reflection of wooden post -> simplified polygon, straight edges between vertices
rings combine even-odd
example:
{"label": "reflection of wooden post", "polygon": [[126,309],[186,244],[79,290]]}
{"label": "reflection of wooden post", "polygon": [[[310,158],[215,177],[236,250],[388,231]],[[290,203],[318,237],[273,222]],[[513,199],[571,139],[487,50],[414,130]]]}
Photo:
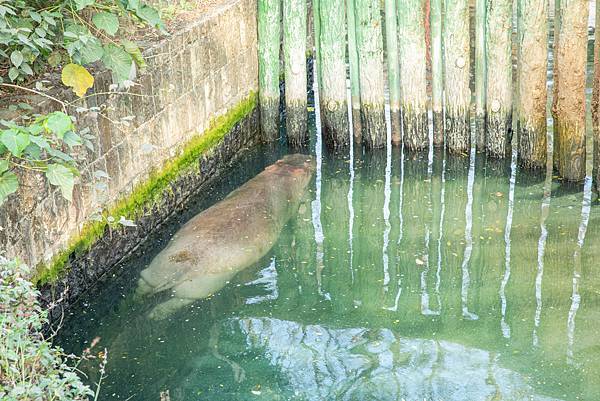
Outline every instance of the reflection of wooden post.
{"label": "reflection of wooden post", "polygon": [[430,20],[431,42],[431,57],[432,79],[432,110],[433,112],[434,146],[442,146],[444,141],[443,120],[443,66],[442,43],[442,0],[430,0]]}
{"label": "reflection of wooden post", "polygon": [[600,0],[596,0],[596,24],[594,54],[594,81],[592,105],[593,128],[594,134],[594,181],[598,190],[600,191],[600,111],[600,10]]}
{"label": "reflection of wooden post", "polygon": [[355,0],[346,0],[347,7],[348,33],[348,55],[350,75],[352,114],[352,124],[355,143],[360,144],[362,141],[362,129],[360,111],[360,83],[359,64],[356,39],[356,35]]}
{"label": "reflection of wooden post", "polygon": [[554,55],[554,98],[553,105],[554,127],[554,142],[557,147],[555,163],[560,175],[564,178],[571,181],[578,181],[583,179],[585,175],[585,116],[586,102],[585,95],[586,75],[588,4],[587,0],[561,0],[559,8],[560,18],[559,28],[556,32]]}
{"label": "reflection of wooden post", "polygon": [[384,147],[386,143],[386,130],[384,116],[384,84],[383,61],[383,45],[380,0],[355,0],[357,38],[360,78],[360,92],[363,129],[363,138],[367,147],[374,148]]}
{"label": "reflection of wooden post", "polygon": [[398,10],[400,54],[401,95],[402,115],[404,131],[403,143],[408,149],[415,150],[427,148],[428,144],[427,92],[426,67],[425,12],[425,0],[399,0]]}
{"label": "reflection of wooden post", "polygon": [[509,141],[510,131],[512,127],[512,43],[512,6],[513,0],[488,0],[486,47],[487,64],[486,129],[486,150],[489,155],[499,158],[505,158],[510,145]]}
{"label": "reflection of wooden post", "polygon": [[387,59],[387,64],[390,108],[391,126],[392,143],[396,145],[401,143],[400,108],[400,79],[398,45],[398,28],[396,8],[396,0],[385,0],[385,19]]}
{"label": "reflection of wooden post", "polygon": [[306,57],[307,19],[307,5],[306,0],[284,0],[283,5],[284,31],[285,90],[286,106],[286,126],[288,141],[292,146],[300,146],[308,141],[307,120],[307,80]]}
{"label": "reflection of wooden post", "polygon": [[486,8],[486,4],[487,0],[476,0],[475,23],[475,91],[476,131],[476,144],[478,152],[485,150],[485,123],[486,79]]}
{"label": "reflection of wooden post", "polygon": [[469,69],[470,63],[469,20],[469,0],[447,0],[443,3],[445,7],[444,22],[444,72],[446,114],[445,135],[449,151],[454,153],[467,152],[470,147],[470,138],[469,115],[471,97],[470,84],[470,73]]}
{"label": "reflection of wooden post", "polygon": [[259,94],[261,129],[264,140],[271,141],[277,139],[279,132],[279,61],[281,28],[280,23],[281,9],[280,4],[280,0],[258,0],[258,44],[259,66]]}
{"label": "reflection of wooden post", "polygon": [[320,0],[319,5],[320,27],[319,38],[320,44],[319,48],[320,54],[320,103],[323,128],[324,142],[331,148],[345,147],[349,144],[346,87],[346,33],[345,4],[344,0]]}
{"label": "reflection of wooden post", "polygon": [[518,4],[518,55],[517,74],[518,90],[516,98],[516,115],[519,144],[519,156],[521,165],[534,168],[545,168],[547,153],[546,110],[547,96],[548,24],[548,6],[546,0],[520,0]]}

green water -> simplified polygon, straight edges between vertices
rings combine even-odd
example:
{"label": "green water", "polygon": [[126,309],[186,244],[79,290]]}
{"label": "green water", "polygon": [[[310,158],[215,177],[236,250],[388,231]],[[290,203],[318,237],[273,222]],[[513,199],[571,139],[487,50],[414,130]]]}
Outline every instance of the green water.
{"label": "green water", "polygon": [[[278,158],[283,150],[257,149],[214,185],[184,214],[155,237],[71,310],[57,341],[70,352],[80,353],[94,337],[102,337],[95,351],[108,350],[108,370],[101,387],[100,400],[159,400],[159,393],[168,389],[171,401],[208,400],[597,400],[600,396],[600,207],[590,203],[590,185],[566,186],[544,173],[534,177],[504,163],[487,161],[479,156],[451,158],[440,154],[403,157],[398,149],[351,157],[320,155],[317,174],[296,217],[288,223],[274,248],[260,262],[245,269],[212,298],[200,300],[162,321],[149,320],[147,313],[161,298],[134,301],[133,293],[139,274],[185,221],[223,197]],[[92,383],[98,380],[97,360],[81,365]]]}

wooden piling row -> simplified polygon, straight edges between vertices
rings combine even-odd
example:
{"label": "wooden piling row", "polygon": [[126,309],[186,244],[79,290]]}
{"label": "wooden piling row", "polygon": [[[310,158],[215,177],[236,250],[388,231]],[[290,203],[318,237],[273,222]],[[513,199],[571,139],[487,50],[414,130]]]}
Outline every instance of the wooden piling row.
{"label": "wooden piling row", "polygon": [[517,76],[516,117],[518,136],[518,151],[520,164],[525,167],[542,169],[546,167],[547,151],[547,119],[546,115],[547,91],[548,35],[548,7],[547,0],[518,0],[518,39]]}
{"label": "wooden piling row", "polygon": [[594,160],[593,173],[593,177],[596,188],[600,193],[600,28],[600,11],[600,0],[596,0],[596,13],[595,24],[596,28],[595,33],[594,60],[594,76],[593,83],[592,106],[592,116],[594,140],[594,149],[593,156]]}
{"label": "wooden piling row", "polygon": [[288,141],[292,147],[300,147],[308,141],[307,118],[307,79],[306,56],[307,24],[307,5],[306,0],[283,0],[284,46],[285,84],[286,118],[286,128]]}
{"label": "wooden piling row", "polygon": [[355,13],[357,32],[356,31],[359,64],[360,92],[363,141],[368,148],[383,148],[386,144],[386,132],[384,112],[385,101],[384,96],[383,43],[380,0],[355,0]]}
{"label": "wooden piling row", "polygon": [[398,29],[396,0],[385,0],[385,30],[387,57],[387,66],[390,115],[392,142],[395,145],[399,145],[401,141],[400,101],[400,68],[398,38]]}
{"label": "wooden piling row", "polygon": [[471,144],[470,125],[470,105],[471,101],[470,76],[469,5],[469,0],[444,0],[444,12],[443,29],[444,37],[444,73],[445,95],[445,137],[448,150],[453,153],[468,153]]}
{"label": "wooden piling row", "polygon": [[586,100],[585,96],[586,80],[587,40],[587,28],[589,9],[587,0],[561,0],[556,11],[560,16],[558,28],[555,32],[554,55],[554,95],[552,112],[554,119],[555,168],[557,168],[561,177],[570,181],[581,181],[585,176],[585,168]]}
{"label": "wooden piling row", "polygon": [[331,148],[341,148],[349,146],[347,101],[346,88],[346,16],[345,11],[346,5],[344,0],[320,0],[319,5],[320,32],[317,40],[319,41],[320,63],[319,71],[320,79],[320,105],[324,139],[327,146]]}
{"label": "wooden piling row", "polygon": [[426,56],[427,52],[425,30],[425,0],[398,0],[398,13],[400,60],[400,90],[402,113],[402,121],[404,130],[403,145],[410,150],[419,150],[426,149],[428,144],[427,90],[426,65]]}
{"label": "wooden piling row", "polygon": [[486,54],[487,58],[486,77],[487,82],[485,107],[486,111],[486,151],[489,156],[503,159],[508,153],[510,142],[510,133],[512,126],[512,100],[513,96],[512,73],[512,24],[513,0],[488,0],[487,11]]}
{"label": "wooden piling row", "polygon": [[432,87],[432,96],[433,128],[434,132],[433,137],[434,146],[442,146],[444,142],[443,105],[443,87],[444,83],[443,78],[444,73],[443,68],[442,39],[442,0],[430,0],[430,21],[431,65]]}
{"label": "wooden piling row", "polygon": [[[471,100],[471,70],[469,0],[313,0],[315,42],[324,142],[331,148],[346,147],[350,141],[348,116],[347,75],[349,69],[351,102],[355,143],[374,149],[385,146],[384,90],[387,83],[391,118],[392,144],[402,143],[408,150],[423,150],[429,146],[429,106],[433,117],[433,146],[446,144],[449,152],[467,154],[471,146],[470,113],[473,100],[476,124],[475,145],[490,157],[501,158],[507,157],[512,138],[513,108],[518,138],[519,163],[526,168],[544,168],[547,156],[546,124],[549,6],[545,0],[475,0],[474,96]],[[259,74],[261,128],[266,141],[276,140],[279,132],[279,47],[283,28],[283,56],[286,87],[286,123],[289,143],[294,147],[307,142],[306,50],[307,4],[302,0],[258,0]],[[555,166],[560,176],[572,182],[585,177],[586,81],[588,0],[555,0],[554,81],[553,105]],[[595,141],[596,175],[600,178],[600,37],[596,36],[593,112]],[[516,85],[513,85],[513,3],[517,8],[517,52]],[[427,67],[431,66],[431,93],[428,92]],[[384,60],[384,37],[387,58]]]}
{"label": "wooden piling row", "polygon": [[475,19],[475,97],[476,141],[477,151],[484,151],[486,146],[485,141],[485,124],[486,90],[487,78],[486,70],[487,66],[486,53],[486,22],[487,0],[476,0]]}
{"label": "wooden piling row", "polygon": [[273,141],[279,137],[279,103],[280,99],[279,84],[279,68],[281,33],[281,0],[258,0],[258,45],[259,79],[259,100],[261,131],[264,140],[268,142]]}
{"label": "wooden piling row", "polygon": [[360,110],[360,82],[359,63],[356,38],[355,0],[346,0],[347,9],[348,31],[348,52],[349,70],[351,89],[352,123],[355,144],[360,144],[362,141],[362,128]]}

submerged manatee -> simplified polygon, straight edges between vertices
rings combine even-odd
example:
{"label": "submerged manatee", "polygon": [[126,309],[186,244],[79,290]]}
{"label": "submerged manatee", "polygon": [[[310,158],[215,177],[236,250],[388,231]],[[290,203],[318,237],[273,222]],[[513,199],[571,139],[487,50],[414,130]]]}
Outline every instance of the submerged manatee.
{"label": "submerged manatee", "polygon": [[140,295],[156,293],[168,290],[172,291],[172,298],[154,308],[149,317],[159,319],[188,304],[211,295],[219,290],[238,272],[258,261],[268,252],[277,240],[283,227],[296,212],[314,172],[314,160],[309,156],[296,154],[286,156],[269,167],[218,203],[194,217],[180,229],[166,248],[156,256],[147,268],[141,272],[136,293]]}

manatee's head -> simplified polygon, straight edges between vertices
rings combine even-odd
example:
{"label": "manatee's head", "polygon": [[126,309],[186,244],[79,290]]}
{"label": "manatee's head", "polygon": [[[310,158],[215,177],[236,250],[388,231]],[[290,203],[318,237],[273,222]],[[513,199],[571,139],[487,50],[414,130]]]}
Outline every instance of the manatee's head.
{"label": "manatee's head", "polygon": [[286,183],[293,191],[291,192],[302,192],[306,187],[310,181],[316,169],[316,164],[314,159],[311,155],[295,154],[287,155],[273,164],[266,168],[266,171],[275,175],[285,177]]}

